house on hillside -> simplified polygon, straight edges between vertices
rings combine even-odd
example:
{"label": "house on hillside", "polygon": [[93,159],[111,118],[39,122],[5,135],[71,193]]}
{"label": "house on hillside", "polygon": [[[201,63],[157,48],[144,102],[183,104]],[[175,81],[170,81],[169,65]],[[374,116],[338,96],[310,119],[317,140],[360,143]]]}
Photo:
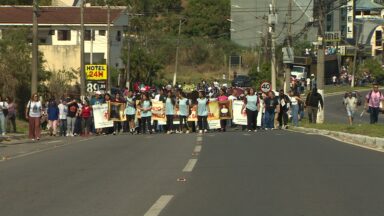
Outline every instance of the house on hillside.
{"label": "house on hillside", "polygon": [[[49,6],[49,7],[39,7],[38,26],[39,50],[44,54],[45,64],[45,68],[50,71],[65,70],[70,70],[72,69],[79,70],[80,66],[80,36],[81,30],[80,11],[80,7],[59,7]],[[123,47],[124,33],[128,22],[128,18],[124,8],[111,8],[110,13],[110,26],[111,31],[110,41],[108,44],[107,17],[108,12],[106,7],[85,7],[84,12],[84,18],[85,34],[84,32],[85,44],[84,50],[85,56],[85,64],[93,63],[95,64],[107,62],[108,52],[108,46],[110,46],[110,66],[119,69],[123,69],[124,67],[121,57],[121,51]],[[18,27],[32,27],[32,20],[33,8],[30,6],[0,6],[0,34],[8,29]]]}

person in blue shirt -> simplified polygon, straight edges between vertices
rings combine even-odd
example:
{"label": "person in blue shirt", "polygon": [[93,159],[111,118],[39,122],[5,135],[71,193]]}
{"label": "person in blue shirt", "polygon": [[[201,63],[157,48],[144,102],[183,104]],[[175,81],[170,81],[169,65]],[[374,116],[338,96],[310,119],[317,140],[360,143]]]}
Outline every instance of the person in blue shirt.
{"label": "person in blue shirt", "polygon": [[135,131],[135,121],[134,123],[135,117],[136,109],[135,107],[136,103],[133,97],[133,93],[132,91],[128,91],[126,98],[126,106],[125,113],[127,120],[127,121],[129,128],[130,133],[133,134]]}
{"label": "person in blue shirt", "polygon": [[187,121],[189,114],[189,100],[186,96],[184,92],[179,92],[178,95],[177,105],[179,109],[180,126],[180,130],[181,134],[183,131],[183,127],[185,127],[186,131],[186,133],[189,133],[188,121]]}
{"label": "person in blue shirt", "polygon": [[145,134],[146,132],[146,126],[148,126],[148,129],[149,133],[152,133],[151,119],[152,115],[151,108],[152,110],[152,105],[148,92],[145,92],[142,97],[142,99],[140,103],[141,121],[142,125],[141,124],[142,133]]}
{"label": "person in blue shirt", "polygon": [[249,94],[244,97],[244,104],[242,109],[244,110],[245,109],[247,116],[247,126],[248,132],[254,131],[257,132],[256,128],[257,126],[256,121],[257,123],[257,117],[258,113],[259,105],[258,97],[253,88],[250,88],[249,90]]}
{"label": "person in blue shirt", "polygon": [[50,136],[56,136],[58,122],[59,116],[59,110],[58,105],[54,97],[52,97],[49,101],[47,110],[49,126]]}
{"label": "person in blue shirt", "polygon": [[167,134],[171,134],[174,133],[174,128],[173,121],[175,113],[175,104],[176,102],[171,90],[170,89],[167,93],[167,96],[165,100],[165,108],[166,120],[167,130]]}
{"label": "person in blue shirt", "polygon": [[208,123],[207,120],[209,111],[208,102],[209,102],[207,98],[205,97],[205,93],[202,91],[199,92],[199,97],[197,100],[197,115],[198,119],[199,133],[207,132]]}

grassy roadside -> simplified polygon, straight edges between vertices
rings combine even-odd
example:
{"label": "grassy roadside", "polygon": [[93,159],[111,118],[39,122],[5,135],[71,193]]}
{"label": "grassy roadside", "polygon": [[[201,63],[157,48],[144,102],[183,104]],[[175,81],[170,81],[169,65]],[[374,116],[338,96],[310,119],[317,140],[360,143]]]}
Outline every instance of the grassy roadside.
{"label": "grassy roadside", "polygon": [[373,137],[377,137],[384,138],[384,125],[380,124],[370,125],[372,124],[356,124],[351,126],[346,124],[335,124],[331,123],[319,124],[311,124],[303,122],[300,126],[306,128],[311,128],[325,130],[342,132],[354,134],[358,134]]}

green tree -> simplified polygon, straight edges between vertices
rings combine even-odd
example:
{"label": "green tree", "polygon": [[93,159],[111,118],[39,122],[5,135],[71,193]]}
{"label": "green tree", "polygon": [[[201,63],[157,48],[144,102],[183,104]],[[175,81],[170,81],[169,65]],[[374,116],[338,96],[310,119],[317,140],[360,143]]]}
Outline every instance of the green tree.
{"label": "green tree", "polygon": [[[14,97],[22,108],[31,95],[30,89],[31,83],[31,47],[28,40],[29,33],[29,29],[21,28],[16,28],[14,29],[10,29],[3,31],[3,37],[0,41],[0,83],[2,94]],[[39,59],[38,77],[39,85],[38,87],[39,93],[43,93],[47,90],[45,83],[50,77],[51,73],[44,70],[42,66],[44,62],[42,54],[40,52]],[[24,109],[19,109],[21,115]]]}
{"label": "green tree", "polygon": [[198,36],[214,38],[229,38],[230,23],[226,20],[230,17],[230,5],[231,5],[229,0],[207,0],[203,1],[199,0],[190,0],[187,7],[183,13],[187,20],[183,29],[183,33],[189,36]]}

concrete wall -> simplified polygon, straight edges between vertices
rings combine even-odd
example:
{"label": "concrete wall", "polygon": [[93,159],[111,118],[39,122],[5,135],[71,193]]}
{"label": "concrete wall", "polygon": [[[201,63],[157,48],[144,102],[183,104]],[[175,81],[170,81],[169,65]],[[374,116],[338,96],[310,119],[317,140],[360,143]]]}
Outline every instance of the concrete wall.
{"label": "concrete wall", "polygon": [[63,70],[61,69],[70,70],[72,69],[79,70],[80,66],[80,46],[76,45],[40,45],[39,47],[39,51],[41,51],[44,55],[45,63],[44,65],[47,70],[54,71]]}

